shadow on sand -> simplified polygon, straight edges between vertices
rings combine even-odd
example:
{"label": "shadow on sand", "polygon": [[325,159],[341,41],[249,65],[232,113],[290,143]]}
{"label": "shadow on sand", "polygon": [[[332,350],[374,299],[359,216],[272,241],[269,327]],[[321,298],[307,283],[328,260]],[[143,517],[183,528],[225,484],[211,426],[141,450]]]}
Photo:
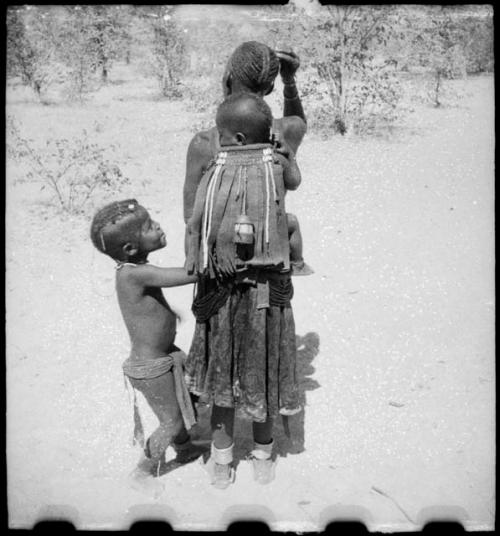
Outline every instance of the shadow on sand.
{"label": "shadow on sand", "polygon": [[[319,352],[319,335],[313,331],[301,336],[296,335],[297,359],[297,372],[301,403],[304,409],[296,415],[288,416],[280,416],[276,418],[274,425],[275,454],[285,458],[288,454],[299,454],[305,450],[304,426],[305,420],[306,392],[317,389],[321,385],[312,376],[315,370],[312,363]],[[239,409],[236,413],[234,433],[235,440],[234,453],[234,465],[237,466],[240,461],[246,459],[253,448],[252,425],[251,418]],[[198,404],[198,421],[195,432],[196,440],[209,445],[211,439],[210,420],[210,406]],[[207,453],[203,458],[209,458]]]}

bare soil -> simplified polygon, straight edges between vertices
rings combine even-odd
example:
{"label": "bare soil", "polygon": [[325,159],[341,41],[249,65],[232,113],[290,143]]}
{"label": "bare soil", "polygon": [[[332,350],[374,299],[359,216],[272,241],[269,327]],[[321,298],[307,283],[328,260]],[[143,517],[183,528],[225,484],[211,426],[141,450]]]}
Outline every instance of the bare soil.
{"label": "bare soil", "polygon": [[[492,77],[467,80],[467,96],[458,106],[438,109],[421,106],[406,129],[395,133],[391,140],[335,137],[324,142],[310,133],[297,155],[304,179],[300,189],[287,197],[288,210],[298,215],[304,239],[306,261],[315,268],[315,275],[295,279],[294,308],[304,412],[289,419],[293,439],[286,439],[281,422],[276,427],[277,478],[267,486],[255,484],[247,457],[251,446],[249,421],[238,419],[236,482],[225,491],[213,489],[201,464],[195,462],[160,476],[165,491],[157,498],[130,489],[126,479],[140,455],[131,443],[132,407],[120,368],[128,350],[128,339],[114,295],[114,262],[94,251],[88,236],[89,217],[63,215],[48,203],[47,192],[32,184],[13,184],[19,170],[12,161],[7,166],[6,256],[7,358],[7,446],[9,527],[30,528],[43,519],[67,519],[79,529],[128,529],[136,519],[165,519],[177,530],[224,530],[233,519],[260,519],[277,531],[321,531],[331,520],[360,519],[370,531],[412,531],[437,518],[461,521],[467,530],[492,530],[494,521],[494,106]],[[190,125],[198,119],[179,102],[156,100],[154,86],[124,73],[82,105],[38,104],[24,88],[7,88],[7,110],[35,140],[73,136],[86,128],[98,144],[117,144],[121,166],[132,182],[119,197],[134,196],[152,212],[167,232],[168,246],[150,259],[159,265],[176,266],[183,264],[182,188]],[[176,343],[187,352],[194,325],[189,287],[164,292],[182,318]],[[202,406],[197,438],[207,438],[208,409]],[[148,431],[156,424],[141,403]]]}

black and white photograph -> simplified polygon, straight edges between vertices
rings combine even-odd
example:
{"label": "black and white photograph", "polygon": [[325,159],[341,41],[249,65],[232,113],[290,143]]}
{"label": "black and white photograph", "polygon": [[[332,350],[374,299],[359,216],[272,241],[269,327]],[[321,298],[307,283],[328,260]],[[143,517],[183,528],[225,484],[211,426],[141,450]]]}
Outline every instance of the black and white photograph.
{"label": "black and white photograph", "polygon": [[63,522],[77,530],[129,530],[141,522],[159,522],[176,531],[225,531],[245,521],[276,532],[323,532],[336,523],[359,523],[371,532],[417,532],[438,521],[471,531],[495,530],[495,133],[493,5],[489,4],[320,4],[318,0],[290,0],[287,4],[63,5],[10,4],[5,7],[6,447],[8,529],[33,529],[45,522]]}

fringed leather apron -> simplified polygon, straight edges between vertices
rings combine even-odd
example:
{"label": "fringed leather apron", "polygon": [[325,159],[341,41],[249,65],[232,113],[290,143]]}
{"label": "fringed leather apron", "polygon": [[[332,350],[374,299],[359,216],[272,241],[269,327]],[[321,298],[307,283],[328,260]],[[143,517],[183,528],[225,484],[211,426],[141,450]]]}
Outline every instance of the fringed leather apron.
{"label": "fringed leather apron", "polygon": [[[282,166],[275,160],[271,144],[251,144],[253,145],[223,147],[218,153],[215,161],[208,169],[198,187],[195,200],[193,214],[188,224],[188,250],[186,267],[189,273],[207,275],[211,278],[226,277],[249,268],[269,268],[289,270],[289,244],[285,205],[285,192]],[[246,216],[253,226],[255,238],[250,246],[235,243],[235,227],[242,214]]]}

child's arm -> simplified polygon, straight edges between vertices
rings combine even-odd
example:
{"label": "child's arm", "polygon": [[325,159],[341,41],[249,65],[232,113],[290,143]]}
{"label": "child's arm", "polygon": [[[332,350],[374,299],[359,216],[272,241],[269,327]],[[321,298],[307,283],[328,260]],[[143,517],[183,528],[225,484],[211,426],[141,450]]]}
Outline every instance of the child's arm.
{"label": "child's arm", "polygon": [[187,275],[186,270],[180,267],[170,268],[166,268],[145,264],[143,265],[136,265],[128,268],[127,275],[134,284],[146,287],[163,287],[161,288],[180,286],[195,283],[197,279],[196,275]]}
{"label": "child's arm", "polygon": [[277,120],[280,137],[286,141],[295,155],[306,133],[307,129],[306,123],[298,116],[287,116],[289,117],[284,117]]}
{"label": "child's arm", "polygon": [[292,151],[286,143],[282,141],[279,141],[275,150],[276,151],[276,155],[283,168],[283,175],[284,185],[287,190],[293,190],[297,189],[301,182],[301,174]]}

